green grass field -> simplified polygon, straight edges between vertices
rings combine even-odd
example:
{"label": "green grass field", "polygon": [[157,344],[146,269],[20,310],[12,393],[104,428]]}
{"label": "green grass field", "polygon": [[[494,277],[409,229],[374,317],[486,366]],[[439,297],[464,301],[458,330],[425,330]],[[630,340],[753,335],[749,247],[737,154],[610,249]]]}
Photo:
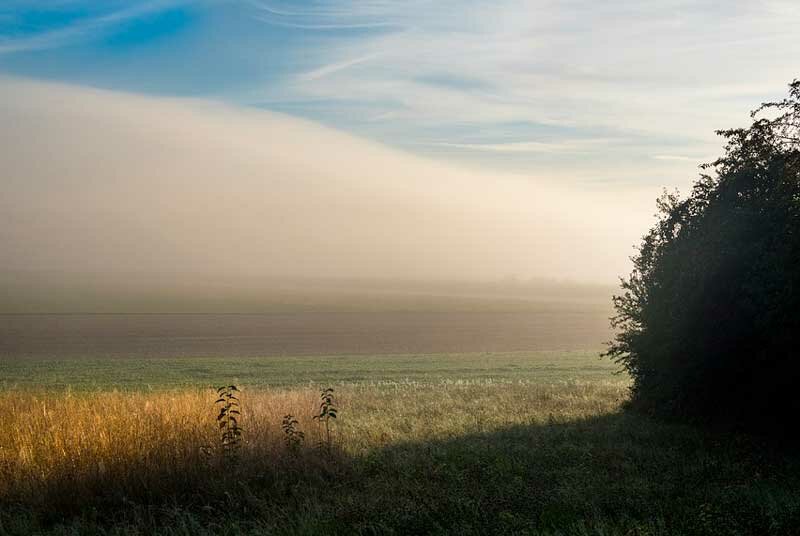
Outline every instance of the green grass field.
{"label": "green grass field", "polygon": [[[357,356],[244,359],[222,359],[25,361],[0,363],[3,391],[0,398],[0,534],[192,534],[500,534],[649,535],[672,534],[800,534],[800,460],[794,453],[777,449],[756,438],[707,431],[659,422],[623,409],[629,381],[593,351],[496,354]],[[243,442],[234,458],[220,448],[213,385],[232,382],[241,385]],[[312,414],[317,407],[320,387],[334,386],[339,415],[332,425],[331,443]],[[286,447],[280,421],[287,413],[295,415],[306,438],[297,449]]]}
{"label": "green grass field", "polygon": [[619,367],[601,357],[598,351],[540,351],[536,352],[353,356],[323,356],[240,358],[69,359],[47,360],[29,359],[0,361],[0,387],[7,389],[47,389],[85,391],[109,390],[113,389],[147,391],[191,387],[207,387],[230,383],[254,388],[300,386],[311,383],[326,384],[393,382],[412,382],[431,383],[469,381],[519,381],[541,383],[620,379],[613,374]]}

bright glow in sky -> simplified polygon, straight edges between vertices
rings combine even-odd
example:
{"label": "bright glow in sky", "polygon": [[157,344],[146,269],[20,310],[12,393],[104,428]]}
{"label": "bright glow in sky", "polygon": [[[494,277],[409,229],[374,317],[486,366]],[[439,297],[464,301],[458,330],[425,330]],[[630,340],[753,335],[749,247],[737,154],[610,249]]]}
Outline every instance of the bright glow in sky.
{"label": "bright glow in sky", "polygon": [[[698,164],[719,155],[721,142],[712,131],[745,124],[748,111],[764,100],[782,97],[788,82],[800,74],[800,4],[792,0],[707,1],[703,0],[617,1],[326,0],[309,1],[245,0],[56,1],[6,0],[0,5],[0,86],[5,86],[3,112],[17,123],[0,125],[0,136],[39,135],[67,124],[117,125],[118,143],[130,143],[130,117],[121,122],[115,107],[138,106],[150,111],[159,101],[176,108],[178,116],[201,125],[202,138],[216,119],[184,111],[219,102],[231,116],[224,129],[232,152],[260,130],[240,124],[242,116],[267,125],[294,125],[313,139],[320,123],[331,147],[340,142],[350,147],[349,158],[359,159],[358,143],[369,148],[370,173],[381,186],[409,179],[397,170],[448,169],[431,191],[454,186],[453,177],[463,171],[467,194],[481,197],[474,181],[481,181],[497,215],[509,192],[548,191],[552,201],[572,191],[577,206],[594,206],[612,199],[625,199],[627,213],[615,222],[578,221],[570,208],[569,247],[580,248],[581,241],[605,241],[609,252],[595,267],[568,268],[576,256],[560,253],[555,240],[538,265],[528,258],[498,272],[608,280],[625,268],[630,247],[652,219],[653,197],[664,187],[686,187],[696,177]],[[19,185],[30,175],[43,184],[56,180],[59,150],[46,155],[29,151],[36,173],[5,145],[0,147],[3,180]],[[86,107],[85,114],[72,110],[69,124],[56,105],[49,114],[21,112],[50,106],[64,95]],[[296,152],[297,165],[316,159],[315,153],[301,138],[281,148]],[[337,176],[353,166],[324,151],[326,172]],[[169,136],[171,118],[155,115],[152,136]],[[464,257],[459,262],[439,264],[416,275],[452,274]],[[531,244],[543,245],[543,227],[531,219]],[[468,275],[488,276],[500,262],[485,262]],[[19,96],[23,87],[35,87],[39,102]],[[519,221],[501,233],[504,238],[525,230]],[[161,143],[158,139],[136,140],[135,147]],[[197,145],[210,149],[224,144],[203,140]],[[379,157],[398,164],[389,173]],[[64,148],[75,125],[64,128]],[[601,212],[611,219],[619,204]],[[375,261],[378,273],[392,265]],[[26,208],[43,207],[39,198]],[[442,228],[456,229],[455,218]],[[271,173],[270,161],[259,161]],[[350,264],[340,259],[342,273]],[[83,177],[88,185],[99,177]],[[96,132],[87,139],[103,140]]]}

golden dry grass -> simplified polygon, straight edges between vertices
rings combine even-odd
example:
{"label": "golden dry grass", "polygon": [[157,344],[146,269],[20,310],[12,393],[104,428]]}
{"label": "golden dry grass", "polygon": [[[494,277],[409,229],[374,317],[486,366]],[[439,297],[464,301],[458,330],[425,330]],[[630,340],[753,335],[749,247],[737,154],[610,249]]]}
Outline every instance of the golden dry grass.
{"label": "golden dry grass", "polygon": [[[49,500],[68,489],[73,497],[88,497],[110,493],[138,496],[191,488],[194,481],[216,467],[218,439],[214,390],[186,390],[158,393],[101,392],[89,394],[6,392],[0,396],[0,428],[6,432],[0,438],[0,499],[30,502]],[[615,411],[625,394],[625,382],[577,383],[558,385],[532,385],[520,382],[494,383],[485,381],[435,384],[395,383],[345,386],[336,391],[340,417],[334,428],[337,449],[348,455],[357,455],[395,443],[441,439],[476,432],[490,431],[511,425],[576,420]],[[244,440],[241,452],[241,465],[253,472],[282,464],[287,456],[280,424],[285,413],[296,415],[306,436],[306,446],[313,446],[320,439],[318,423],[311,418],[318,401],[318,391],[313,387],[280,390],[246,390],[242,393]]]}
{"label": "golden dry grass", "polygon": [[[254,534],[649,534],[800,534],[800,466],[795,456],[768,450],[760,442],[659,422],[619,409],[627,394],[627,381],[562,382],[549,384],[475,379],[462,381],[345,383],[335,385],[339,411],[332,452],[314,447],[321,435],[312,416],[319,402],[319,384],[283,389],[243,389],[242,397],[244,440],[237,460],[225,456],[219,446],[214,390],[189,389],[151,393],[98,392],[81,394],[9,391],[0,396],[0,534],[167,534],[171,535]],[[307,440],[300,450],[293,453],[283,445],[282,417],[289,412],[296,416]]]}

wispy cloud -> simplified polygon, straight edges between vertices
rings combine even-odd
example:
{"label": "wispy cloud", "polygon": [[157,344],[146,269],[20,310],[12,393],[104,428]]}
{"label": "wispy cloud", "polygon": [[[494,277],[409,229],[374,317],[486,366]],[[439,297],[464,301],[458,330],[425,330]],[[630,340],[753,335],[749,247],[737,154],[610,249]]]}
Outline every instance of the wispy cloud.
{"label": "wispy cloud", "polygon": [[[515,154],[584,154],[608,166],[608,160],[664,162],[666,174],[674,175],[676,165],[683,161],[691,178],[694,158],[679,155],[713,152],[719,144],[713,130],[737,125],[747,120],[747,111],[762,100],[783,94],[787,82],[797,75],[795,58],[800,56],[800,40],[794,39],[800,16],[793,3],[768,0],[722,4],[708,0],[697,2],[674,0],[646,4],[625,0],[600,3],[591,1],[561,2],[505,0],[489,3],[449,0],[401,2],[341,0],[311,3],[299,10],[277,2],[259,3],[275,22],[337,27],[377,24],[388,26],[382,31],[329,33],[317,38],[302,57],[323,67],[300,74],[283,84],[263,88],[260,99],[277,104],[306,100],[315,103],[316,117],[338,123],[346,120],[337,110],[346,107],[349,127],[390,142],[426,138],[433,147],[447,147],[492,158]],[[618,143],[575,146],[571,141],[577,134],[586,139],[597,132],[616,131],[623,137]],[[551,125],[562,128],[543,141],[539,132],[524,128],[502,131],[507,124]],[[476,130],[495,133],[475,141]],[[366,61],[380,55],[380,62]]]}
{"label": "wispy cloud", "polygon": [[441,142],[437,144],[441,146],[459,149],[483,151],[502,153],[585,153],[591,152],[592,148],[601,145],[606,145],[615,141],[608,139],[587,139],[585,140],[561,140],[556,142],[523,141],[503,143],[463,143]]}
{"label": "wispy cloud", "polygon": [[696,161],[697,159],[692,157],[680,155],[654,155],[653,158],[657,160],[662,160],[683,161]]}
{"label": "wispy cloud", "polygon": [[306,9],[299,9],[294,4],[287,7],[275,2],[270,2],[263,0],[246,0],[247,4],[257,10],[256,19],[274,25],[300,29],[319,30],[385,29],[399,27],[396,22],[385,20],[377,20],[364,8],[369,7],[370,2],[365,2],[359,6],[360,10],[337,8],[333,2],[323,7],[314,3]]}
{"label": "wispy cloud", "polygon": [[316,80],[365,62],[377,57],[377,54],[368,54],[363,56],[335,63],[329,64],[319,68],[300,75],[299,79],[303,81],[311,81]]}
{"label": "wispy cloud", "polygon": [[64,27],[45,31],[24,37],[0,39],[0,54],[5,54],[48,49],[63,46],[87,37],[95,36],[109,27],[165,9],[186,1],[187,0],[153,0],[88,18],[79,20]]}

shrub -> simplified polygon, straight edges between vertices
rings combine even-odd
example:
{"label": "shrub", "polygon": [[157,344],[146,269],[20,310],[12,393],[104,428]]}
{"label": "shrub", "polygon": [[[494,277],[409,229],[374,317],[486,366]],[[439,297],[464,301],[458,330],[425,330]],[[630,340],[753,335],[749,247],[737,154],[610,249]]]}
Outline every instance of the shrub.
{"label": "shrub", "polygon": [[714,424],[777,432],[799,413],[800,401],[793,390],[800,379],[800,362],[795,357],[800,330],[800,79],[789,85],[789,96],[782,101],[763,104],[751,114],[754,122],[747,128],[718,131],[727,141],[724,157],[700,167],[704,170],[685,200],[666,192],[658,201],[660,216],[656,225],[642,238],[630,277],[622,280],[622,294],[614,297],[616,313],[611,322],[618,331],[606,354],[622,365],[633,377],[631,405],[648,412]]}
{"label": "shrub", "polygon": [[298,428],[299,422],[292,414],[288,414],[283,417],[281,428],[282,428],[284,435],[284,443],[287,449],[291,454],[295,455],[303,445],[305,438],[305,433]]}
{"label": "shrub", "polygon": [[217,420],[220,432],[220,445],[225,458],[231,461],[237,461],[242,441],[242,429],[239,423],[241,412],[241,408],[239,398],[235,395],[240,392],[237,387],[233,385],[218,387],[217,392],[219,397],[216,401],[220,408]]}
{"label": "shrub", "polygon": [[334,397],[334,388],[325,388],[320,395],[320,402],[318,412],[312,418],[317,421],[322,429],[320,435],[319,448],[325,450],[330,456],[333,446],[333,441],[331,425],[333,420],[337,419],[338,408],[335,404]]}

